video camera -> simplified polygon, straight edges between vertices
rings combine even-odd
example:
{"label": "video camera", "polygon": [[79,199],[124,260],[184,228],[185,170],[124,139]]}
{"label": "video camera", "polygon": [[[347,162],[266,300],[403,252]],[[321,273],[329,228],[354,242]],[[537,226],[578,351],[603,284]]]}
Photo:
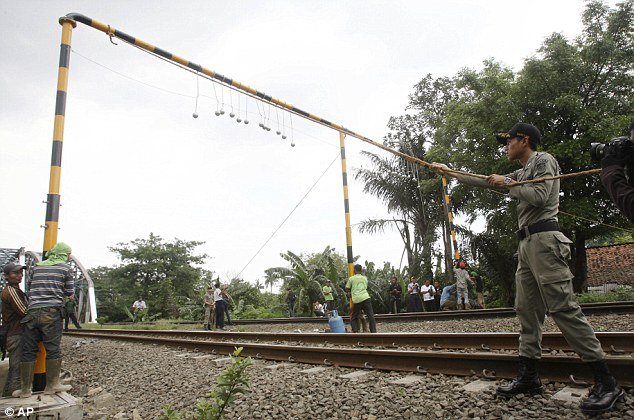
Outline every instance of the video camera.
{"label": "video camera", "polygon": [[603,143],[591,143],[590,152],[591,158],[596,161],[601,161],[606,156],[611,155],[618,159],[623,159],[630,167],[634,161],[634,143],[627,137],[618,137],[605,144]]}

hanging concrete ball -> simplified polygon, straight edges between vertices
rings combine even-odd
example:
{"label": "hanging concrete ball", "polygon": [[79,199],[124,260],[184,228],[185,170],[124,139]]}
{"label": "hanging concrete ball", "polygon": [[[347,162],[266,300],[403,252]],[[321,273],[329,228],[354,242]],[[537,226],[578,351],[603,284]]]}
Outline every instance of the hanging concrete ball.
{"label": "hanging concrete ball", "polygon": [[222,115],[226,114],[225,113],[225,112],[222,108],[220,111],[221,116]]}
{"label": "hanging concrete ball", "polygon": [[282,139],[286,139],[288,137],[286,135],[282,135]]}
{"label": "hanging concrete ball", "polygon": [[244,124],[249,124],[249,122],[246,118],[244,121]]}
{"label": "hanging concrete ball", "polygon": [[215,114],[216,116],[220,116],[221,115],[219,111],[216,111]]}
{"label": "hanging concrete ball", "polygon": [[257,125],[261,128],[264,128],[264,124],[261,122]]}
{"label": "hanging concrete ball", "polygon": [[295,147],[295,144],[293,140],[291,143],[291,147]]}
{"label": "hanging concrete ball", "polygon": [[235,117],[235,113],[232,112],[229,114],[230,118],[234,118]]}
{"label": "hanging concrete ball", "polygon": [[242,121],[243,120],[239,117],[236,119],[237,123],[241,123]]}
{"label": "hanging concrete ball", "polygon": [[277,135],[281,135],[281,131],[277,130],[276,133]]}
{"label": "hanging concrete ball", "polygon": [[198,114],[194,112],[192,115],[192,117],[196,119],[197,117],[198,119]]}

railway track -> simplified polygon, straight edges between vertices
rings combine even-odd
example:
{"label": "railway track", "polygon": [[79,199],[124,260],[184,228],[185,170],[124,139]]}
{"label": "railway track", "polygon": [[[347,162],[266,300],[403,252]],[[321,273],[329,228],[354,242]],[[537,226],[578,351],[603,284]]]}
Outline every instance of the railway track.
{"label": "railway track", "polygon": [[[244,355],[259,359],[367,369],[386,370],[466,376],[477,375],[491,379],[516,377],[517,369],[517,355],[491,352],[490,350],[508,348],[514,340],[512,349],[517,347],[517,334],[502,333],[470,334],[276,334],[254,333],[171,331],[89,330],[70,332],[72,336],[114,339],[172,346],[217,354],[231,354],[236,347],[242,347]],[[632,333],[598,333],[602,343],[618,354],[607,355],[606,361],[621,384],[629,387],[634,386],[634,358],[628,353],[632,351]],[[540,362],[540,369],[545,379],[561,382],[591,382],[590,370],[575,356],[557,356],[545,355]],[[544,333],[544,346],[566,350],[562,345],[562,339],[555,333]],[[435,350],[376,349],[371,346],[410,346],[425,347],[434,340]],[[311,340],[317,340],[317,335],[323,343],[341,344],[356,347],[329,347],[304,345]],[[255,340],[257,336],[259,341],[288,339],[291,345],[273,344],[241,340]],[[478,350],[471,352],[446,351],[451,348],[462,349],[466,347]]]}
{"label": "railway track", "polygon": [[[514,308],[496,308],[494,309],[464,310],[429,312],[419,312],[395,314],[378,314],[374,316],[378,322],[400,322],[434,320],[467,319],[482,319],[512,317],[516,315]],[[589,315],[612,314],[621,314],[634,313],[634,301],[624,301],[620,302],[581,304],[584,314]],[[232,324],[239,325],[262,324],[310,323],[328,322],[326,317],[294,317],[288,318],[246,319],[232,320]],[[173,324],[189,325],[200,324],[200,321],[180,321]],[[104,325],[129,325],[133,323],[126,322],[124,323],[108,323]],[[154,322],[140,323],[151,326]]]}

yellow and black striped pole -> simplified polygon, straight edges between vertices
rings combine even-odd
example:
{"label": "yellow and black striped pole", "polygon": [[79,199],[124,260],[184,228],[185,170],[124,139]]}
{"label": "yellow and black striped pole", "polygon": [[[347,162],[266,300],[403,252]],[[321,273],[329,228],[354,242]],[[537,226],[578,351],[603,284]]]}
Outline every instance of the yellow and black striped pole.
{"label": "yellow and black striped pole", "polygon": [[345,221],[346,243],[348,277],[354,276],[354,264],[352,246],[352,240],[349,203],[348,191],[347,172],[345,150],[345,134],[340,131],[340,139],[341,161],[342,171],[343,187],[344,203]]}
{"label": "yellow and black striped pole", "polygon": [[[350,217],[350,213],[348,191],[347,172],[345,150],[345,135],[343,132],[339,132],[340,140],[341,162],[342,168],[343,190],[344,201],[345,223],[346,242],[347,264],[348,278],[354,275],[354,263],[352,247],[352,239]],[[352,316],[352,310],[354,305],[351,296],[349,300],[350,310],[350,316]]]}
{"label": "yellow and black striped pole", "polygon": [[[71,48],[72,29],[77,25],[74,20],[62,17],[59,21],[62,26],[62,35],[60,49],[60,53],[55,111],[51,163],[47,204],[43,250],[43,260],[46,254],[57,242],[60,199],[60,187],[62,152],[69,67]],[[46,383],[46,350],[40,341],[34,372],[33,391],[43,391]]]}
{"label": "yellow and black striped pole", "polygon": [[457,242],[456,236],[456,232],[453,220],[454,219],[452,206],[450,197],[448,191],[448,184],[447,179],[444,175],[442,178],[443,192],[445,204],[447,211],[447,215],[450,228],[451,235],[454,252],[454,257],[456,261],[460,259],[460,255]]}

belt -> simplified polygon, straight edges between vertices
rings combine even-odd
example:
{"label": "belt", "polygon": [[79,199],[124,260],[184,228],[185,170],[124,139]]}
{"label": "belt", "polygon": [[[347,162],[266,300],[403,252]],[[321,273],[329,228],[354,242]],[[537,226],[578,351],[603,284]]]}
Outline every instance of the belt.
{"label": "belt", "polygon": [[527,226],[515,232],[517,237],[520,241],[533,234],[541,232],[552,231],[561,231],[558,222],[554,221],[539,221],[531,225]]}

